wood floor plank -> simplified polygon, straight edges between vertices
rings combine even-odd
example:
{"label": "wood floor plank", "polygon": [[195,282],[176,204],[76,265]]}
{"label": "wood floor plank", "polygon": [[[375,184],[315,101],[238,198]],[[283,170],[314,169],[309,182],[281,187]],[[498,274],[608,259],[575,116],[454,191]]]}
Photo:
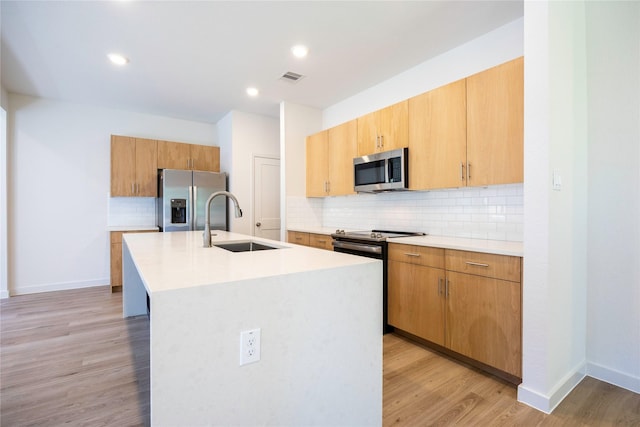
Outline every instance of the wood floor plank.
{"label": "wood floor plank", "polygon": [[[0,302],[0,426],[149,426],[149,324],[146,316],[122,320],[122,293],[112,293],[109,286],[12,297]],[[640,426],[640,395],[588,377],[581,382],[552,414],[547,415],[516,401],[516,386],[393,334],[384,335],[383,409],[383,426],[598,426]]]}

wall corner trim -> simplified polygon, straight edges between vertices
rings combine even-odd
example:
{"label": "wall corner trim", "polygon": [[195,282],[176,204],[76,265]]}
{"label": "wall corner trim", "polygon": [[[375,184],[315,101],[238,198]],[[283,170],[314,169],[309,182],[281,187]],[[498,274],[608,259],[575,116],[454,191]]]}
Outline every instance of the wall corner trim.
{"label": "wall corner trim", "polygon": [[583,362],[561,380],[557,384],[548,395],[539,392],[529,388],[523,383],[518,386],[517,399],[520,402],[532,407],[549,415],[562,401],[582,380],[586,375],[586,362]]}

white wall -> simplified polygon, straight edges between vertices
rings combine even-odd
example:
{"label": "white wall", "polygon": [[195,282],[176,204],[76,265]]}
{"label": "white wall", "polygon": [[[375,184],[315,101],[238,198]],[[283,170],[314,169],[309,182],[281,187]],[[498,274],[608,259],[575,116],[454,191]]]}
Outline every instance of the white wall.
{"label": "white wall", "polygon": [[295,208],[295,218],[302,217],[311,217],[318,218],[317,222],[321,222],[322,210],[321,200],[317,199],[309,199],[305,198],[306,190],[306,148],[305,137],[321,130],[322,122],[322,112],[317,109],[287,102],[281,102],[280,119],[281,134],[280,138],[281,162],[282,167],[281,174],[282,185],[280,194],[285,196],[281,198],[281,237],[284,241],[284,234],[289,223],[288,217]]}
{"label": "white wall", "polygon": [[640,393],[640,66],[640,2],[586,2],[586,27],[587,31],[589,144],[588,179],[589,183],[588,198],[588,275],[587,338],[588,374]]}
{"label": "white wall", "polygon": [[[586,374],[640,393],[640,228],[640,146],[640,4],[631,2],[525,2],[525,214],[523,382],[519,388],[518,399],[546,412],[550,412]],[[563,189],[558,192],[550,189],[554,169],[563,175]]]}
{"label": "white wall", "polygon": [[[586,374],[586,241],[587,187],[586,164],[587,151],[586,136],[586,68],[584,28],[584,2],[538,2],[525,4],[525,204],[523,318],[523,382],[519,388],[518,399],[549,413]],[[554,171],[563,178],[560,191],[552,191],[552,178]]]}
{"label": "white wall", "polygon": [[8,94],[4,88],[0,86],[0,298],[9,298],[8,285],[8,270],[7,257],[8,253],[7,234],[8,229],[7,224],[7,169],[8,165],[7,160],[7,124]]}
{"label": "white wall", "polygon": [[329,128],[400,101],[420,94],[492,67],[523,55],[523,19],[521,18],[442,54],[356,95],[332,106],[323,111],[323,128]]}
{"label": "white wall", "polygon": [[254,156],[260,156],[280,158],[280,131],[278,119],[270,117],[236,111],[232,111],[218,122],[218,136],[221,143],[221,150],[227,151],[221,160],[221,165],[228,167],[229,179],[229,189],[236,197],[243,211],[243,217],[235,219],[233,207],[229,205],[230,230],[242,234],[253,235],[253,162]]}
{"label": "white wall", "polygon": [[10,93],[9,126],[9,174],[8,201],[9,289],[12,294],[37,292],[97,285],[109,284],[109,244],[107,228],[110,202],[117,200],[119,206],[140,204],[141,200],[153,203],[152,199],[134,198],[130,200],[110,199],[110,134],[119,134],[211,145],[215,143],[215,125],[89,106],[52,101]]}

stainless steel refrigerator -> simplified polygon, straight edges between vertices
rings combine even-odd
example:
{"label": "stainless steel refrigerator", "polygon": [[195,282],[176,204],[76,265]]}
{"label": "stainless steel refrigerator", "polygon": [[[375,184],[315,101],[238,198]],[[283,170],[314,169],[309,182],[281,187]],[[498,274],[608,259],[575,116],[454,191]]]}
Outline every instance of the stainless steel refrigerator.
{"label": "stainless steel refrigerator", "polygon": [[[163,232],[178,231],[203,230],[205,217],[205,203],[213,192],[227,190],[226,173],[165,169],[158,172],[157,224]],[[217,197],[212,201],[210,214],[211,222],[211,230],[228,230],[227,197]]]}

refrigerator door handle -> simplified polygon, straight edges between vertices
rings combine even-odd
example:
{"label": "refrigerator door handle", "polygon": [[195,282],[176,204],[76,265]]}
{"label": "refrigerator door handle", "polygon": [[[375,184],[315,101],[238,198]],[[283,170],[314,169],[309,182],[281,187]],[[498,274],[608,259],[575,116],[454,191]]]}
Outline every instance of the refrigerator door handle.
{"label": "refrigerator door handle", "polygon": [[191,205],[190,209],[191,215],[190,230],[197,230],[197,210],[195,204],[197,200],[197,186],[193,185],[195,186],[190,187],[189,196],[190,194],[190,205]]}

